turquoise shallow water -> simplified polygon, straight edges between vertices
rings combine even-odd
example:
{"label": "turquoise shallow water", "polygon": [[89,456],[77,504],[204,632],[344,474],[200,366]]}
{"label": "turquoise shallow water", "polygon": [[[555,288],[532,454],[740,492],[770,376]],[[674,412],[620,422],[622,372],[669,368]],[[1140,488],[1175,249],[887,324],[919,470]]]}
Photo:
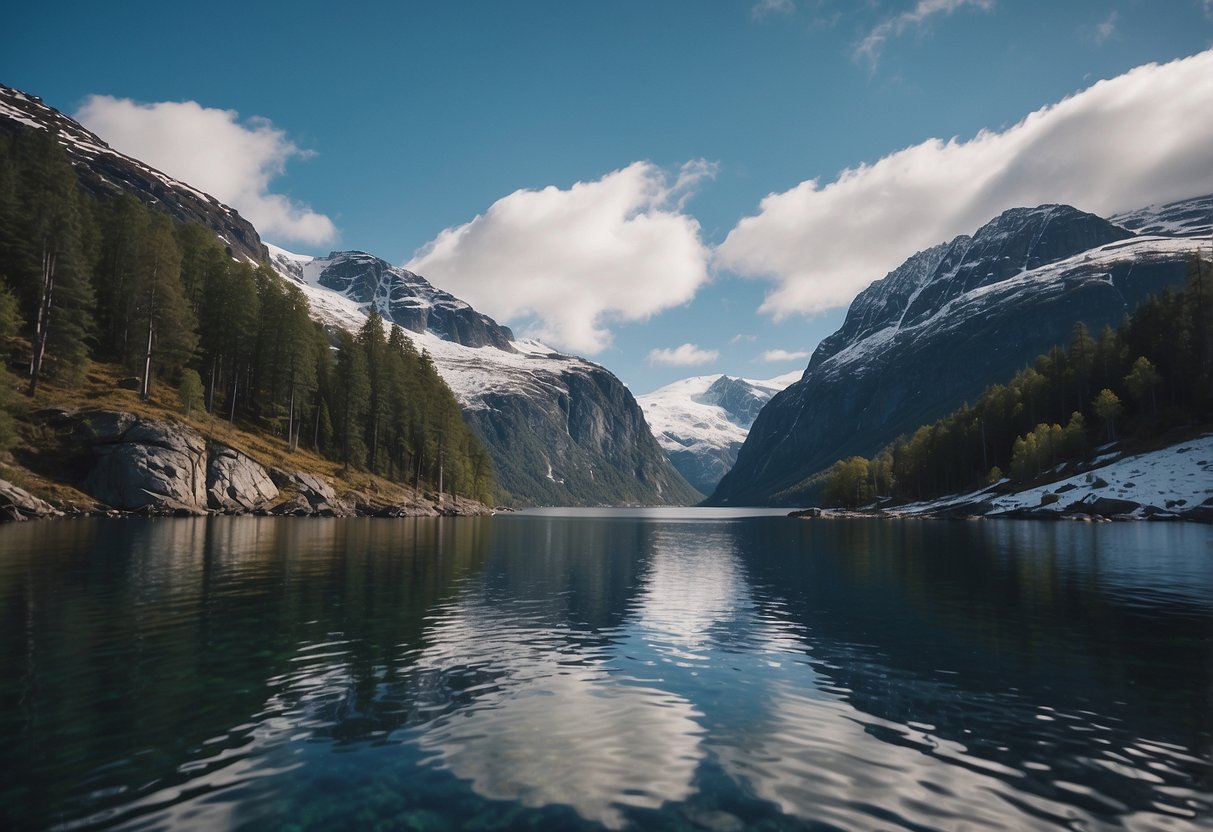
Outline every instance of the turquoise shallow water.
{"label": "turquoise shallow water", "polygon": [[321,520],[242,518],[49,522],[0,529],[0,824],[5,829],[1039,829],[1210,829],[1213,816],[1213,529],[1188,525],[803,521],[741,512],[566,510],[467,519]]}

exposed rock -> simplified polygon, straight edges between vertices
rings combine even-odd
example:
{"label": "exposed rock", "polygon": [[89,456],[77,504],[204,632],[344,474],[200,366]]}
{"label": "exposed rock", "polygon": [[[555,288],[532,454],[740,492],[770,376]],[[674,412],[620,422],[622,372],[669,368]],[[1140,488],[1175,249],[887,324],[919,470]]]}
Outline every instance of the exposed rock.
{"label": "exposed rock", "polygon": [[84,491],[106,505],[126,511],[140,510],[199,514],[206,513],[207,458],[205,441],[197,432],[188,426],[141,419],[129,413],[112,411],[94,411],[82,415],[79,432],[93,458],[92,467],[81,486]]}
{"label": "exposed rock", "polygon": [[5,480],[0,480],[0,523],[15,522],[50,517],[63,516],[63,513],[48,503]]}
{"label": "exposed rock", "polygon": [[[354,506],[340,499],[332,487],[320,477],[310,473],[297,471],[291,472],[276,468],[271,468],[268,473],[269,480],[279,488],[296,490],[297,496],[269,509],[274,514],[291,514],[299,516],[308,515],[324,517],[339,517],[352,516],[357,513]],[[305,505],[307,510],[303,511]]]}
{"label": "exposed rock", "polygon": [[279,491],[264,467],[247,456],[229,447],[213,444],[208,467],[207,481],[208,504],[210,508],[229,513],[247,512],[264,506],[277,498]]}
{"label": "exposed rock", "polygon": [[1128,515],[1141,508],[1139,503],[1129,500],[1089,495],[1088,497],[1067,507],[1067,512],[1078,512],[1112,518],[1123,515]]}

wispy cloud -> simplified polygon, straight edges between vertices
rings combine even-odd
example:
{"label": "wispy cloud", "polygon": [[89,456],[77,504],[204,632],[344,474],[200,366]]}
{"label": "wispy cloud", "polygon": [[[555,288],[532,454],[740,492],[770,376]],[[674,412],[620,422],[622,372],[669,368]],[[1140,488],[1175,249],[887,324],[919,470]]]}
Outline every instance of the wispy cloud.
{"label": "wispy cloud", "polygon": [[764,199],[757,214],[739,221],[716,251],[715,265],[738,274],[772,280],[775,285],[760,308],[778,319],[795,313],[810,314],[846,305],[868,283],[884,275],[913,253],[973,230],[1007,208],[1060,201],[1101,215],[1213,192],[1213,50],[1177,62],[1142,66],[1033,113],[1001,132],[983,131],[969,141],[934,139],[896,152],[876,162],[846,170],[824,187],[815,179]]}
{"label": "wispy cloud", "polygon": [[761,361],[770,363],[794,361],[799,361],[808,358],[810,354],[808,351],[790,351],[782,349],[771,349],[763,352],[760,357]]}
{"label": "wispy cloud", "polygon": [[719,350],[704,349],[690,343],[685,343],[675,348],[669,349],[654,349],[649,352],[647,359],[650,364],[658,364],[672,366],[685,366],[707,364],[716,361],[719,357]]}
{"label": "wispy cloud", "polygon": [[315,155],[299,147],[268,120],[257,116],[242,121],[236,111],[203,107],[194,101],[143,103],[101,95],[90,96],[76,114],[75,118],[118,150],[143,161],[173,177],[210,194],[239,211],[257,227],[260,233],[274,240],[319,245],[331,243],[338,234],[333,222],[326,216],[271,189],[271,181],[283,173],[289,160]]}
{"label": "wispy cloud", "polygon": [[774,14],[791,14],[795,9],[793,0],[758,0],[753,6],[751,12],[753,19],[758,20]]}
{"label": "wispy cloud", "polygon": [[757,339],[757,335],[750,334],[738,333],[731,338],[729,342],[730,345],[735,345],[744,342],[752,342]]}
{"label": "wispy cloud", "polygon": [[903,34],[908,30],[919,28],[932,18],[939,15],[950,15],[961,7],[971,6],[988,11],[994,6],[994,0],[918,0],[913,7],[895,16],[886,18],[872,28],[853,50],[852,56],[857,61],[867,62],[870,68],[875,68],[888,41]]}
{"label": "wispy cloud", "polygon": [[639,162],[590,182],[579,182],[566,189],[519,190],[500,199],[467,224],[446,229],[416,253],[406,266],[488,314],[504,321],[533,321],[526,334],[578,352],[596,354],[611,344],[610,322],[644,320],[661,311],[688,302],[708,279],[709,248],[701,241],[699,222],[682,210],[689,193],[716,174],[716,165],[700,160],[684,164],[673,179],[653,163]]}
{"label": "wispy cloud", "polygon": [[1106,19],[1095,25],[1091,31],[1091,38],[1097,45],[1101,45],[1107,41],[1115,35],[1117,28],[1119,15],[1118,11],[1113,10]]}

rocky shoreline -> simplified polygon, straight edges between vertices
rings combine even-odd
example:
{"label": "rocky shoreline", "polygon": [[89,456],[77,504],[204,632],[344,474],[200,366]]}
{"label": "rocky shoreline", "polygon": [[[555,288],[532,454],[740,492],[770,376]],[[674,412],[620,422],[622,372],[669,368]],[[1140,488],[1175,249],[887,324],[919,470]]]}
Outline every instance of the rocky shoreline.
{"label": "rocky shoreline", "polygon": [[46,409],[34,415],[61,437],[58,460],[63,469],[79,474],[69,483],[93,501],[45,500],[5,480],[0,480],[0,522],[71,516],[169,516],[248,515],[292,517],[395,517],[489,515],[493,511],[479,502],[457,496],[425,494],[406,489],[392,496],[337,488],[324,477],[315,473],[263,465],[241,451],[217,440],[209,440],[186,424],[138,416],[124,411]]}
{"label": "rocky shoreline", "polygon": [[1078,501],[1061,509],[1051,508],[1052,502],[1036,508],[1018,508],[1006,510],[995,510],[993,504],[987,501],[950,504],[933,509],[909,511],[894,507],[857,510],[810,508],[790,511],[788,516],[804,519],[826,519],[871,518],[892,520],[917,519],[969,520],[1012,519],[1088,522],[1181,521],[1213,524],[1213,497],[1199,505],[1187,508],[1145,505],[1128,500],[1105,497],[1092,500]]}

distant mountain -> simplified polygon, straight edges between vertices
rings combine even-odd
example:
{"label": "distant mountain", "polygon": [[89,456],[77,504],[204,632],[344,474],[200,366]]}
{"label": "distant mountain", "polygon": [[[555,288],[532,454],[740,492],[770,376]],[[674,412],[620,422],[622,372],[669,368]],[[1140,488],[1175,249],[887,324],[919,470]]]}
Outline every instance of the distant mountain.
{"label": "distant mountain", "polygon": [[409,333],[417,347],[429,351],[440,374],[461,402],[466,420],[479,432],[493,458],[498,483],[524,504],[688,504],[700,499],[668,461],[649,430],[639,406],[623,384],[607,370],[584,359],[562,355],[538,343],[515,340],[512,332],[419,276],[363,252],[335,252],[324,258],[295,255],[263,244],[255,228],[237,212],[208,195],[111,148],[72,119],[23,92],[0,85],[0,136],[28,129],[56,130],[72,161],[81,187],[102,198],[125,192],[180,221],[196,221],[215,232],[234,258],[268,264],[304,289],[316,317],[327,325],[360,329],[372,304]]}
{"label": "distant mountain", "polygon": [[81,187],[95,196],[105,199],[124,192],[133,195],[146,205],[164,212],[179,222],[197,222],[211,229],[235,257],[262,263],[268,253],[253,225],[232,209],[211,196],[111,148],[100,138],[66,115],[44,104],[41,99],[0,83],[0,135],[11,135],[28,128],[48,129],[56,131],[74,164]]}
{"label": "distant mountain", "polygon": [[326,325],[354,329],[364,324],[367,309],[374,303],[384,317],[407,330],[418,349],[428,351],[493,457],[498,483],[524,503],[553,505],[618,504],[689,504],[701,499],[669,463],[652,435],[637,402],[623,384],[607,370],[585,359],[563,355],[535,341],[516,340],[512,332],[457,298],[432,286],[424,278],[363,252],[334,252],[323,258],[300,256],[270,245],[272,266],[302,287],[314,312]]}
{"label": "distant mountain", "polygon": [[676,468],[690,484],[704,494],[710,494],[732,466],[751,426],[762,407],[778,392],[800,378],[802,373],[797,371],[767,380],[754,380],[718,375],[699,376],[678,381],[636,398],[657,440]]}
{"label": "distant mountain", "polygon": [[974,233],[919,253],[856,296],[840,329],[819,344],[802,379],[774,397],[755,420],[735,465],[710,498],[712,504],[796,504],[814,495],[810,479],[838,459],[855,454],[871,455],[898,436],[945,415],[992,383],[1004,381],[1052,345],[1069,343],[1074,322],[1082,320],[1095,334],[1106,324],[1114,324],[1149,295],[1185,280],[1187,259],[1205,242],[1191,235],[1209,233],[1211,196],[1121,215],[1121,225],[1063,204],[1008,210]]}

